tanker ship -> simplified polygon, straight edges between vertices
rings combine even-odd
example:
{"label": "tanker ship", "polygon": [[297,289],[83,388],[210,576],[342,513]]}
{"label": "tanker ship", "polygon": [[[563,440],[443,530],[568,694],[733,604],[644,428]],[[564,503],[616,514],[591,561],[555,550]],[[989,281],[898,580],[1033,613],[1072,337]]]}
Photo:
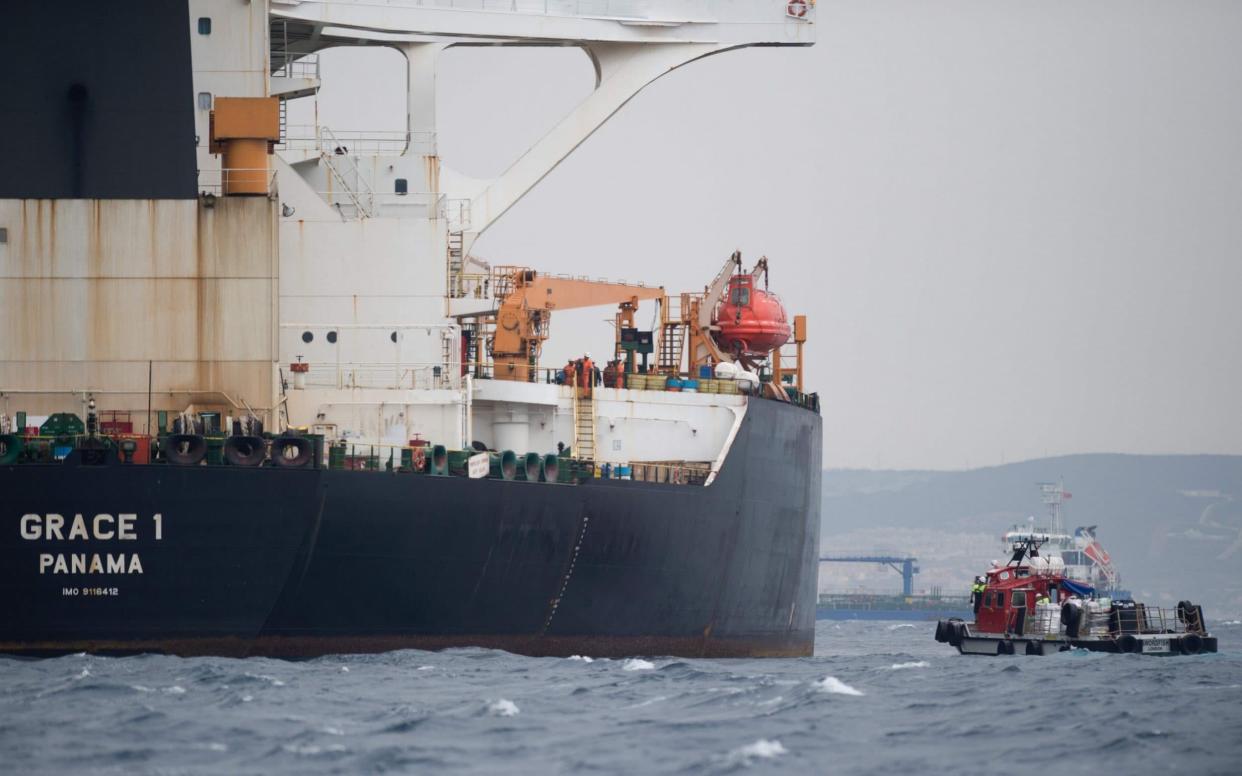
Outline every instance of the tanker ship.
{"label": "tanker ship", "polygon": [[[481,234],[646,84],[686,63],[740,47],[812,45],[816,10],[806,3],[685,1],[501,2],[289,0],[19,3],[6,16],[4,131],[11,154],[0,189],[0,653],[40,656],[77,652],[302,656],[478,645],[532,655],[800,656],[813,652],[822,434],[817,395],[802,386],[806,317],[789,315],[768,285],[768,261],[705,260],[704,287],[689,292],[485,263],[471,252]],[[453,170],[438,157],[436,62],[449,46],[576,46],[595,75],[595,89],[498,177],[481,181]],[[407,95],[405,132],[336,132],[287,122],[290,101],[318,99],[321,50],[339,46],[386,46],[403,53]],[[595,350],[610,356],[545,365],[540,359],[556,311],[596,306],[615,310],[615,335]]]}

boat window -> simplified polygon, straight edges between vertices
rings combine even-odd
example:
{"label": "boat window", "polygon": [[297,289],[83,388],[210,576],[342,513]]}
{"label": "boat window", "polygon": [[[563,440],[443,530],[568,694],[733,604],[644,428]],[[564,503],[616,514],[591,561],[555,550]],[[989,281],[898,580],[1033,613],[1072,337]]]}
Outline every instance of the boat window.
{"label": "boat window", "polygon": [[738,306],[745,306],[749,305],[750,299],[750,289],[746,287],[734,287],[731,293],[731,303]]}
{"label": "boat window", "polygon": [[1004,591],[997,591],[995,594],[995,608],[1004,608]]}
{"label": "boat window", "polygon": [[1027,593],[1024,591],[1015,591],[1012,595],[1012,606],[1018,608],[1025,608],[1027,604]]}
{"label": "boat window", "polygon": [[210,17],[200,17],[197,21],[198,33],[202,35],[211,35],[212,23]]}

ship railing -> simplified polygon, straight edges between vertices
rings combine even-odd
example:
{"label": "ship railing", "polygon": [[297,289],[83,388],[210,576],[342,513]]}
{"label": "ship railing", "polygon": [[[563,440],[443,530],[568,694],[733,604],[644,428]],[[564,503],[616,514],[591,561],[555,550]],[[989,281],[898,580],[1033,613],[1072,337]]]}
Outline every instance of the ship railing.
{"label": "ship railing", "polygon": [[308,124],[292,124],[287,127],[284,141],[275,147],[280,150],[317,152],[344,156],[397,155],[404,153],[411,143],[418,145],[433,145],[436,138],[435,131],[337,130],[329,130],[325,127]]}
{"label": "ship railing", "polygon": [[480,299],[489,299],[493,298],[491,291],[490,275],[485,273],[457,273],[449,282],[453,285],[450,290],[452,298],[457,299],[469,298]]}
{"label": "ship railing", "polygon": [[[459,389],[461,385],[460,371],[440,363],[382,362],[341,362],[339,363],[309,364],[304,375],[304,385],[309,388],[414,390]],[[291,375],[286,375],[286,382],[292,382]]]}
{"label": "ship railing", "polygon": [[[529,377],[525,382],[549,384],[559,383],[558,378],[562,373],[563,368],[532,366],[527,368]],[[466,364],[469,373],[476,379],[490,380],[495,379],[494,363],[488,362],[470,362]]]}
{"label": "ship railing", "polygon": [[318,53],[302,54],[297,54],[287,52],[273,52],[273,56],[271,76],[278,78],[289,78],[314,80],[320,78],[320,68],[319,57]]}
{"label": "ship railing", "polygon": [[249,189],[262,188],[265,193],[270,194],[276,189],[276,170],[268,168],[219,168],[219,169],[198,170],[198,191],[202,194],[210,194],[222,197],[231,186],[243,186]]}
{"label": "ship railing", "polygon": [[[1086,608],[1078,633],[1080,637],[1105,637],[1123,634],[1178,634],[1196,630],[1197,624],[1190,624],[1179,618],[1175,609],[1143,605],[1133,609],[1114,612],[1107,608]],[[1047,611],[1028,618],[1023,634],[1028,636],[1065,635],[1065,629],[1060,620],[1060,607],[1056,606]]]}
{"label": "ship railing", "polygon": [[534,14],[554,16],[593,17],[620,19],[682,19],[698,21],[709,21],[715,18],[714,13],[718,4],[717,0],[397,0],[398,4],[419,7]]}
{"label": "ship railing", "polygon": [[[704,486],[711,472],[710,463],[684,462],[632,462],[628,464],[630,471],[630,478],[635,481],[671,484]],[[611,467],[615,477],[616,467]]]}

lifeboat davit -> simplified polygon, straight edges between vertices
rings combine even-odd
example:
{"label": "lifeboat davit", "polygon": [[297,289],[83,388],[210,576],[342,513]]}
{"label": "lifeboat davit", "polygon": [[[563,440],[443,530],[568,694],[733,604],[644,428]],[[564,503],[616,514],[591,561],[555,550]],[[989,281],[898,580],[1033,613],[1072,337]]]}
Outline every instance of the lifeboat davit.
{"label": "lifeboat davit", "polygon": [[727,293],[716,311],[713,321],[713,337],[722,351],[738,356],[765,356],[789,341],[791,334],[791,327],[780,299],[774,294],[758,287],[755,283],[755,273],[734,275],[730,280]]}

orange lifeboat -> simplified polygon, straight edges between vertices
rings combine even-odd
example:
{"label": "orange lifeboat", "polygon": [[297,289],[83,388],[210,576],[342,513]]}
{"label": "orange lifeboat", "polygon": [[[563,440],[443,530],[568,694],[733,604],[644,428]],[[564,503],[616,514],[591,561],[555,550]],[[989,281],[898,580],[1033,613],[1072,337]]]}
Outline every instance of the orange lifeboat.
{"label": "orange lifeboat", "polygon": [[788,342],[792,333],[784,307],[776,295],[755,285],[757,272],[734,275],[730,280],[727,293],[716,311],[713,321],[713,338],[721,349],[736,356],[764,356]]}

